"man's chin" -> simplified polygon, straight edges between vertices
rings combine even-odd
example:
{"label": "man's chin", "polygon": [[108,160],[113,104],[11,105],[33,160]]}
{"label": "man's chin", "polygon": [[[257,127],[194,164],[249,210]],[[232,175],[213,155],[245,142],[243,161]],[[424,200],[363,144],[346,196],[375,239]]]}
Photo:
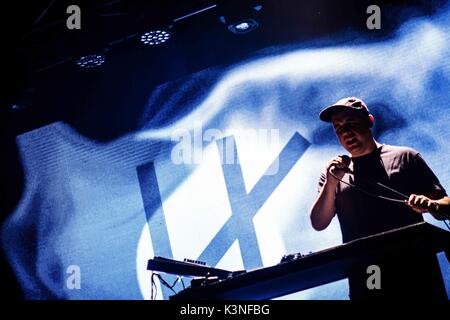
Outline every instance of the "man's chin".
{"label": "man's chin", "polygon": [[356,150],[357,148],[358,150],[358,146],[354,144],[350,145],[345,144],[343,145],[344,149],[346,149],[349,153],[353,153],[351,152]]}
{"label": "man's chin", "polygon": [[345,146],[344,148],[354,157],[360,156],[363,152],[363,150],[361,146],[355,145],[351,145],[353,146]]}

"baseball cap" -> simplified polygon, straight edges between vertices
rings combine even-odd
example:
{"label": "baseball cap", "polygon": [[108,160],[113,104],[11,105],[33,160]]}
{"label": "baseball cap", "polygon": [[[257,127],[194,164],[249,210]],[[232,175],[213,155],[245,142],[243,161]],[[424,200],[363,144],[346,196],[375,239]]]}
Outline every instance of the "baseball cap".
{"label": "baseball cap", "polygon": [[346,110],[353,110],[358,113],[364,116],[368,116],[370,113],[368,108],[364,101],[356,97],[349,97],[341,99],[332,105],[327,107],[320,112],[319,116],[321,120],[327,122],[331,122],[332,115],[337,111]]}

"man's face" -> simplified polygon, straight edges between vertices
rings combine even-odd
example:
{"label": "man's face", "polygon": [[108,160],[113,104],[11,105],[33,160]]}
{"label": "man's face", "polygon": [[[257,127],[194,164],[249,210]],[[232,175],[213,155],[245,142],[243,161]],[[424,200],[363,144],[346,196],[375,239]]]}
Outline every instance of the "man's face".
{"label": "man's face", "polygon": [[335,132],[342,146],[354,157],[366,154],[372,146],[373,138],[367,117],[363,117],[351,110],[337,111],[332,117],[332,121]]}

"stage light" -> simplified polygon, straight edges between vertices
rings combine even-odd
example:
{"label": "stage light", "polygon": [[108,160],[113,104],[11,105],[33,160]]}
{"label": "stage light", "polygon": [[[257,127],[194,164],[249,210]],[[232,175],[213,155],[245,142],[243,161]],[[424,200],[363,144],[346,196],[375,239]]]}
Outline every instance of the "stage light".
{"label": "stage light", "polygon": [[246,1],[238,0],[218,0],[217,5],[217,10],[219,14],[219,20],[226,26],[228,30],[235,34],[244,34],[252,31],[258,28],[259,24],[258,22],[264,6],[260,5],[260,0],[250,0]]}
{"label": "stage light", "polygon": [[76,62],[77,65],[82,68],[93,68],[98,67],[104,64],[105,60],[105,56],[98,54],[90,54],[92,55],[88,55],[80,57]]}
{"label": "stage light", "polygon": [[238,24],[234,27],[236,30],[242,31],[245,31],[249,29],[250,28],[250,24],[247,22],[243,22]]}
{"label": "stage light", "polygon": [[157,30],[153,31],[150,31],[143,34],[140,38],[141,42],[147,45],[158,45],[166,42],[170,39],[171,35],[169,31],[163,30]]}
{"label": "stage light", "polygon": [[249,32],[254,30],[258,27],[258,23],[254,20],[252,19],[248,19],[243,21],[231,24],[227,28],[232,32],[236,34],[241,34]]}

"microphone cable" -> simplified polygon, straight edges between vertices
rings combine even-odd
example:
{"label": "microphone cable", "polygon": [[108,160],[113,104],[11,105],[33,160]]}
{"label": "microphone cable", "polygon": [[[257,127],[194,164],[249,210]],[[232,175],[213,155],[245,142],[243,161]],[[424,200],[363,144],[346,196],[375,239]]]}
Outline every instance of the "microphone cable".
{"label": "microphone cable", "polygon": [[[345,181],[339,178],[334,174],[330,167],[329,172],[334,178],[343,183],[349,186],[354,188],[359,191],[372,197],[398,203],[402,203],[406,205],[406,201],[410,198],[408,196],[379,182],[375,182],[378,186],[390,192],[398,195],[405,199],[404,200],[393,198],[387,197],[377,194],[370,192],[351,183]],[[436,212],[429,212],[441,219],[450,231],[450,227],[446,220],[449,220],[446,216]],[[354,174],[350,169],[342,169],[336,167],[336,168],[345,172],[349,174]],[[371,182],[364,180],[366,182],[373,184]]]}
{"label": "microphone cable", "polygon": [[[331,168],[330,167],[329,172],[334,178],[343,183],[349,186],[354,188],[359,191],[373,197],[399,203],[405,203],[405,200],[409,199],[409,197],[397,191],[382,184],[377,182],[377,184],[381,187],[386,189],[386,190],[401,196],[404,198],[403,200],[392,198],[387,197],[370,192],[351,183],[345,181],[339,178],[332,172]],[[352,173],[347,170],[338,168],[340,170],[342,170],[347,173]]]}

